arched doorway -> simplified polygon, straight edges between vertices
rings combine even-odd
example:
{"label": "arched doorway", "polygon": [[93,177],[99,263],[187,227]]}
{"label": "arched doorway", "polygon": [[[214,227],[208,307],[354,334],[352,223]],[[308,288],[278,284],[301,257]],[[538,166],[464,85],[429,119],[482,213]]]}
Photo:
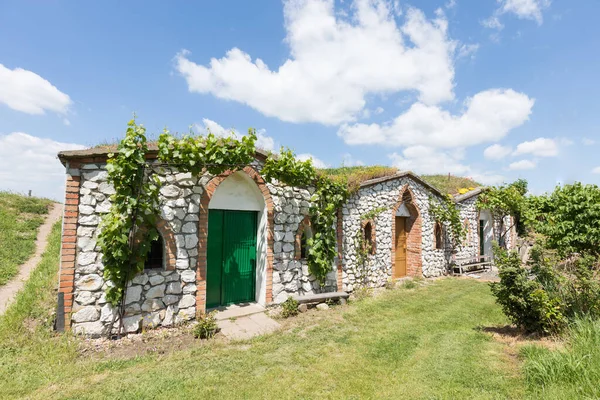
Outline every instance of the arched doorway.
{"label": "arched doorway", "polygon": [[492,244],[494,237],[494,222],[491,213],[487,210],[481,210],[479,213],[478,229],[479,241],[479,256],[484,257],[491,257],[493,252],[492,249]]}
{"label": "arched doorway", "polygon": [[267,237],[267,227],[268,223],[266,203],[262,192],[252,178],[245,172],[239,171],[229,175],[215,189],[208,204],[208,220],[206,250],[206,308],[210,308],[250,302],[266,303]]}
{"label": "arched doorway", "polygon": [[392,231],[393,235],[392,252],[392,278],[396,279],[408,276],[421,276],[421,221],[419,212],[413,199],[413,195],[407,186],[405,187],[400,196],[399,201],[393,209],[392,216]]}

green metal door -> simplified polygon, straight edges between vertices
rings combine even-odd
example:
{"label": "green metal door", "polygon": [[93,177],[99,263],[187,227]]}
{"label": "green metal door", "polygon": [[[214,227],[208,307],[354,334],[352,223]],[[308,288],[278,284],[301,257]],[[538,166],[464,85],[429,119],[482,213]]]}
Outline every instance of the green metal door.
{"label": "green metal door", "polygon": [[257,212],[249,211],[209,210],[207,257],[207,308],[251,301],[255,301]]}

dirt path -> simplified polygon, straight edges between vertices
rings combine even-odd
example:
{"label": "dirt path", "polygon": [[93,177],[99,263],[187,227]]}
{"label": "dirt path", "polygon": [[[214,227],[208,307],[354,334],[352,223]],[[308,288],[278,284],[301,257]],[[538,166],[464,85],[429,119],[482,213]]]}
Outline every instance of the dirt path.
{"label": "dirt path", "polygon": [[48,237],[55,222],[59,220],[62,214],[63,209],[62,204],[54,203],[42,226],[39,227],[35,245],[35,253],[30,259],[20,266],[18,275],[5,285],[0,287],[0,316],[4,313],[6,309],[17,293],[23,286],[30,274],[40,261],[43,253],[46,247]]}

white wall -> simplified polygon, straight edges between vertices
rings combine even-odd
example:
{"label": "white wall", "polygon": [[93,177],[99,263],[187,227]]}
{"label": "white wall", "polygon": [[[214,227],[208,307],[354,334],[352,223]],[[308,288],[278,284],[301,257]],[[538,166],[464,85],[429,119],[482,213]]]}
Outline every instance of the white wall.
{"label": "white wall", "polygon": [[218,186],[213,195],[209,204],[209,209],[233,210],[242,211],[258,211],[257,226],[257,241],[256,276],[255,288],[256,292],[255,298],[256,302],[262,305],[266,305],[266,282],[267,250],[267,215],[266,204],[262,193],[255,182],[244,172],[238,171],[228,177]]}
{"label": "white wall", "polygon": [[491,256],[493,251],[492,252],[493,230],[493,226],[494,224],[490,212],[487,210],[480,210],[479,220],[485,221],[484,226],[484,252],[486,256]]}

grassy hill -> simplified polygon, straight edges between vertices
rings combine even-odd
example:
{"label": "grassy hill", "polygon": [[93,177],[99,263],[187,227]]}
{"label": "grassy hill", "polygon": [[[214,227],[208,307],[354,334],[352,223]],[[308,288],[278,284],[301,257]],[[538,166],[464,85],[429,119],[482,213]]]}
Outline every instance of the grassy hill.
{"label": "grassy hill", "polygon": [[51,200],[31,197],[5,192],[0,192],[0,285],[4,284],[17,274],[19,265],[26,261],[34,252],[38,227],[44,222],[45,216],[48,212]]}
{"label": "grassy hill", "polygon": [[444,192],[454,196],[463,192],[469,191],[483,185],[469,178],[450,175],[443,175],[421,175],[422,179]]}

